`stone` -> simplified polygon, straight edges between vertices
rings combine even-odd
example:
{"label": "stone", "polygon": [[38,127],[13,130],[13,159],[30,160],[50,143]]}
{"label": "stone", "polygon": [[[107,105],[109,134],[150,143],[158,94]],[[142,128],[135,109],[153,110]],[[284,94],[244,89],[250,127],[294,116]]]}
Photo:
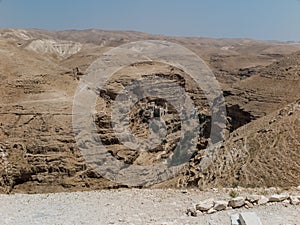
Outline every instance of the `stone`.
{"label": "stone", "polygon": [[187,210],[186,214],[189,216],[197,217],[197,212],[195,208],[193,207],[189,207]]}
{"label": "stone", "polygon": [[225,210],[227,208],[228,202],[226,201],[215,201],[214,204],[213,210],[214,209],[218,211]]}
{"label": "stone", "polygon": [[288,199],[289,196],[286,194],[279,194],[281,195],[276,194],[274,195],[273,195],[269,198],[269,202],[281,202],[287,199]]}
{"label": "stone", "polygon": [[196,210],[204,211],[208,211],[210,209],[214,206],[214,201],[211,199],[207,199],[209,200],[206,200],[197,204],[196,205]]}
{"label": "stone", "polygon": [[247,208],[253,208],[254,206],[252,203],[247,200],[246,202],[245,200],[245,204]]}
{"label": "stone", "polygon": [[248,196],[247,196],[246,200],[247,200],[252,203],[257,202],[259,201],[257,200],[259,200],[261,196],[259,195],[250,195]]}
{"label": "stone", "polygon": [[218,211],[213,208],[212,208],[208,210],[207,213],[208,214],[212,214]]}
{"label": "stone", "polygon": [[243,212],[245,213],[240,213],[239,216],[239,220],[241,225],[262,225],[260,218],[255,214],[257,213],[251,212]]}
{"label": "stone", "polygon": [[299,205],[300,203],[300,196],[290,196],[290,203],[293,205]]}
{"label": "stone", "polygon": [[282,202],[286,208],[290,203],[290,200],[287,199]]}
{"label": "stone", "polygon": [[234,208],[242,207],[245,203],[245,199],[242,197],[237,197],[232,199],[231,199],[228,204],[230,206]]}
{"label": "stone", "polygon": [[203,215],[205,212],[202,212],[198,210],[196,210],[196,215],[199,216]]}
{"label": "stone", "polygon": [[268,203],[269,199],[268,198],[264,196],[260,196],[260,198],[257,203],[259,205],[264,205]]}

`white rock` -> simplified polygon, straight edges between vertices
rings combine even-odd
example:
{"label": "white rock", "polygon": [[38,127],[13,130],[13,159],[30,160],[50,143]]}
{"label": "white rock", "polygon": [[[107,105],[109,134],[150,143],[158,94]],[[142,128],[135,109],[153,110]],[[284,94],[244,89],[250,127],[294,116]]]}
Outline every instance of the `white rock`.
{"label": "white rock", "polygon": [[251,202],[247,201],[245,201],[245,204],[247,208],[253,208],[254,206]]}
{"label": "white rock", "polygon": [[196,216],[200,216],[204,214],[205,213],[198,210],[196,210]]}
{"label": "white rock", "polygon": [[282,202],[285,207],[288,207],[289,203],[290,205],[290,200],[287,199]]}
{"label": "white rock", "polygon": [[259,218],[256,214],[257,213],[251,212],[244,212],[239,214],[239,218],[241,225],[262,225],[262,224]]}
{"label": "white rock", "polygon": [[242,197],[237,197],[232,199],[231,199],[228,204],[230,206],[234,208],[241,207],[245,204],[245,199]]}
{"label": "white rock", "polygon": [[259,204],[257,205],[264,205],[268,203],[269,199],[268,198],[264,196],[260,196],[260,198],[257,203]]}
{"label": "white rock", "polygon": [[218,211],[213,208],[212,208],[208,210],[207,213],[208,214],[212,214]]}
{"label": "white rock", "polygon": [[186,214],[189,216],[197,217],[197,214],[199,213],[197,213],[195,208],[193,207],[189,207],[187,210]]}
{"label": "white rock", "polygon": [[286,194],[279,194],[281,195],[276,194],[274,195],[273,195],[269,198],[269,202],[280,202],[286,200],[289,196]]}
{"label": "white rock", "polygon": [[206,200],[197,204],[196,205],[196,210],[204,211],[208,211],[210,209],[214,206],[214,201],[211,199],[207,199],[209,200]]}
{"label": "white rock", "polygon": [[218,189],[216,188],[211,189],[214,191],[212,192],[218,192]]}
{"label": "white rock", "polygon": [[226,201],[215,201],[214,204],[213,210],[214,209],[218,211],[225,210],[228,204],[228,202]]}
{"label": "white rock", "polygon": [[300,186],[298,186],[297,189],[298,190],[300,191]]}
{"label": "white rock", "polygon": [[293,205],[299,205],[300,203],[300,196],[290,196],[290,203]]}
{"label": "white rock", "polygon": [[246,199],[250,202],[253,203],[258,201],[259,200],[261,196],[259,195],[249,195],[249,197],[248,195]]}

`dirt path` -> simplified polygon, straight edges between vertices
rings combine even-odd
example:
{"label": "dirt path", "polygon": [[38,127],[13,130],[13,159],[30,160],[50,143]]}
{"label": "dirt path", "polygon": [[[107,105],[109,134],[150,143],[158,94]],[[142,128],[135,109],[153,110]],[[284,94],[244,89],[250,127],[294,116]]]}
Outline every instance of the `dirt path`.
{"label": "dirt path", "polygon": [[65,193],[27,195],[23,194],[7,195],[0,195],[0,224],[6,225],[23,224],[97,224],[162,224],[166,225],[179,224],[230,225],[230,215],[238,212],[247,211],[251,211],[256,212],[264,225],[284,225],[282,224],[298,225],[300,220],[300,206],[293,206],[289,205],[286,207],[282,204],[267,206],[261,206],[250,209],[229,210],[209,215],[204,215],[196,217],[187,216],[185,212],[188,207],[200,201],[208,198],[221,199],[228,198],[228,194],[217,192],[201,192],[197,190],[190,190],[186,192],[178,190],[149,190],[127,189],[123,190]]}

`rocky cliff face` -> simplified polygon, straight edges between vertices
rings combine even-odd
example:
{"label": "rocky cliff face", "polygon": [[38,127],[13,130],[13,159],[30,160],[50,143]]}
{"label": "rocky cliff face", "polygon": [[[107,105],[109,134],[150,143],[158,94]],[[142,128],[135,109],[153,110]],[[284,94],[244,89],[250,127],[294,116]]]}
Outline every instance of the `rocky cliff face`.
{"label": "rocky cliff face", "polygon": [[62,41],[50,40],[46,39],[42,40],[38,39],[40,40],[34,40],[28,44],[25,48],[29,50],[31,50],[43,55],[46,54],[52,55],[52,56],[60,58],[68,58],[68,57],[73,55],[80,51],[82,44],[76,42],[66,41]]}
{"label": "rocky cliff face", "polygon": [[[169,87],[167,93],[172,94],[172,84],[180,85],[190,95],[199,111],[205,117],[202,135],[197,141],[197,151],[180,181],[181,185],[230,185],[237,182],[242,185],[294,185],[298,179],[299,169],[296,164],[288,163],[297,156],[299,147],[298,140],[299,115],[296,101],[299,97],[299,55],[295,52],[300,49],[297,45],[264,43],[250,40],[220,40],[196,38],[172,38],[132,32],[115,32],[91,30],[87,31],[67,31],[55,32],[36,30],[19,30],[7,29],[0,32],[0,192],[26,192],[30,193],[97,189],[102,188],[116,188],[123,185],[114,183],[100,176],[85,161],[75,141],[72,124],[72,110],[74,93],[80,80],[88,66],[104,52],[112,47],[135,40],[156,39],[173,41],[193,50],[204,59],[215,73],[224,90],[228,114],[228,131],[229,139],[224,143],[216,162],[204,172],[198,170],[202,153],[207,144],[210,131],[210,119],[209,105],[203,94],[184,71],[165,65],[149,63],[129,66],[115,74],[107,85],[109,91],[99,92],[100,109],[96,107],[95,120],[100,137],[115,158],[128,164],[139,165],[154,165],[162,162],[171,155],[178,140],[181,124],[179,119],[180,113],[167,104],[168,112],[164,115],[167,135],[166,141],[152,152],[140,152],[124,147],[116,138],[112,129],[109,114],[118,89],[130,83],[134,79],[157,77],[167,78],[171,81],[162,85]],[[148,98],[135,105],[130,115],[130,128],[139,138],[147,138],[149,134],[147,115],[142,111],[143,106],[152,103],[163,108],[167,103],[162,100]],[[177,184],[177,177],[161,186],[173,186]],[[269,114],[282,108],[283,116],[278,112]],[[289,107],[293,109],[291,114],[285,112]],[[274,154],[278,154],[277,159],[273,159]],[[272,169],[276,170],[271,177]],[[261,158],[254,158],[259,154]],[[296,158],[295,163],[300,161]]]}
{"label": "rocky cliff face", "polygon": [[236,102],[246,111],[256,118],[264,116],[298,99],[299,97],[299,92],[300,80],[299,69],[300,57],[299,52],[297,52],[273,63],[263,68],[256,74],[247,79],[237,82],[226,92],[227,97],[226,101],[232,103]]}
{"label": "rocky cliff face", "polygon": [[[206,159],[204,153],[199,153],[190,163],[187,167],[180,180],[180,184],[191,185],[195,185],[201,188],[220,186],[243,186],[250,187],[279,186],[283,187],[298,186],[300,172],[299,162],[300,148],[299,142],[300,126],[300,100],[299,100],[279,110],[246,125],[238,129],[231,133],[229,138],[221,145],[215,148],[216,154],[213,159]],[[211,160],[206,168],[203,167],[205,161]]]}

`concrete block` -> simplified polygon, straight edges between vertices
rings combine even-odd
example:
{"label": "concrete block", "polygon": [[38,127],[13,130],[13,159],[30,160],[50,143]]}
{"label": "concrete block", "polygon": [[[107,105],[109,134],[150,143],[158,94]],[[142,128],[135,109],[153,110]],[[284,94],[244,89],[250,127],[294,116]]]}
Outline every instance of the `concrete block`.
{"label": "concrete block", "polygon": [[241,225],[262,225],[262,224],[259,218],[256,214],[257,213],[251,212],[243,212],[245,213],[240,213],[239,216],[239,220]]}
{"label": "concrete block", "polygon": [[239,214],[235,214],[231,215],[231,225],[240,225],[239,220]]}

